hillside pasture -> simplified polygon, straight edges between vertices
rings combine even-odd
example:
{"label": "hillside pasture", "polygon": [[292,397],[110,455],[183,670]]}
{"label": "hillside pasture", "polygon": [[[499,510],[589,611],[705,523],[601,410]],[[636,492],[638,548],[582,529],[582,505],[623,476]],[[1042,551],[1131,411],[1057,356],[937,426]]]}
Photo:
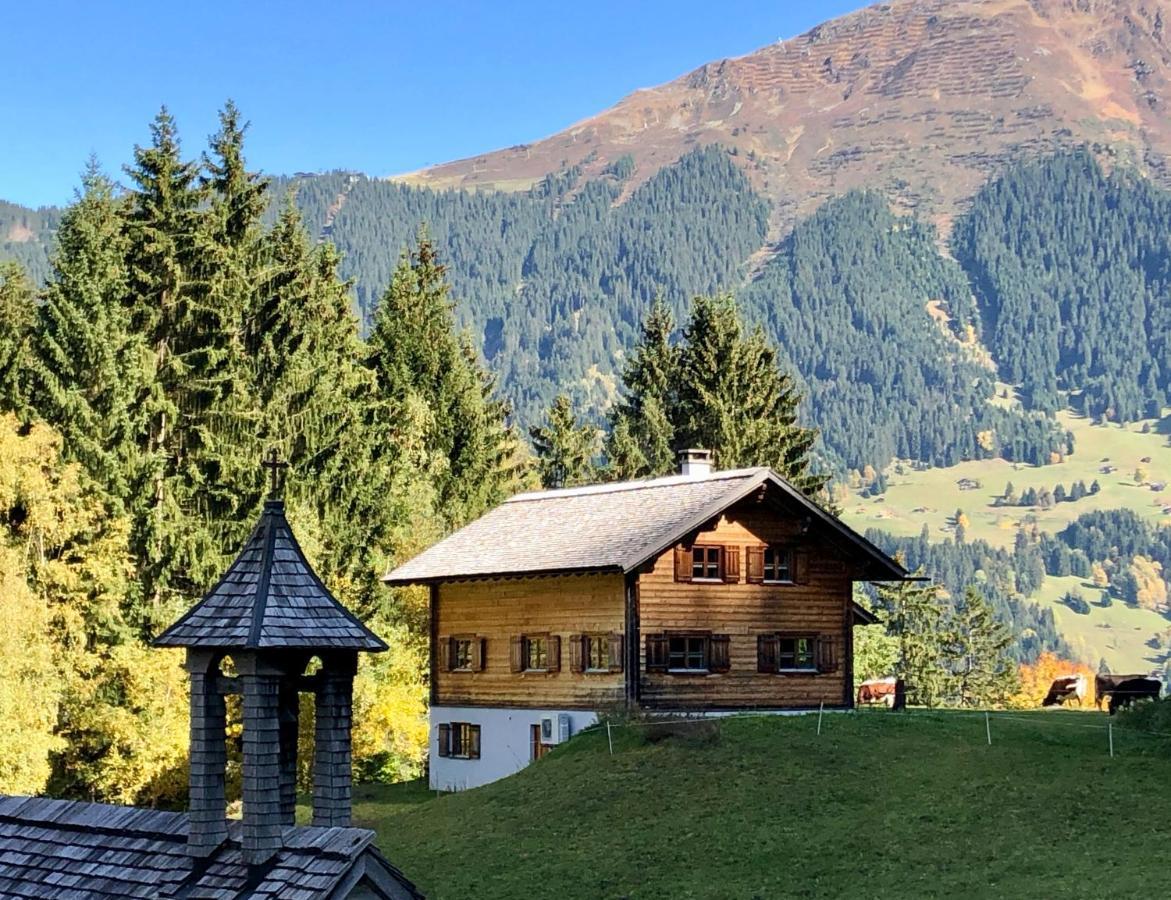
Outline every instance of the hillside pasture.
{"label": "hillside pasture", "polygon": [[[1012,463],[1002,459],[972,461],[945,468],[915,469],[903,462],[901,475],[892,466],[886,471],[887,491],[878,498],[864,498],[853,493],[843,505],[843,519],[855,529],[878,528],[898,536],[915,537],[926,523],[933,543],[954,536],[954,513],[961,508],[969,519],[968,540],[983,539],[996,546],[1011,547],[1019,524],[1034,520],[1040,529],[1054,534],[1079,516],[1092,510],[1130,508],[1152,523],[1171,521],[1163,508],[1171,506],[1171,486],[1160,492],[1151,490],[1150,483],[1171,483],[1171,446],[1168,441],[1170,419],[1127,425],[1094,425],[1087,418],[1065,411],[1057,414],[1058,421],[1074,434],[1075,450],[1062,462],[1041,466]],[[1029,488],[1052,490],[1059,483],[1068,488],[1079,479],[1088,487],[1097,479],[1101,492],[1074,502],[1062,502],[1046,510],[1038,507],[992,506],[1009,481],[1018,495]],[[1146,472],[1149,483],[1137,486],[1132,475],[1140,465]],[[961,484],[980,483],[977,489],[962,489]],[[1105,466],[1114,469],[1108,473],[1101,471]]]}
{"label": "hillside pasture", "polygon": [[614,730],[615,754],[609,755],[605,730],[586,732],[516,776],[466,793],[434,796],[418,783],[357,789],[356,823],[377,829],[382,850],[433,898],[516,898],[543,891],[564,900],[608,898],[967,897],[1150,897],[1166,878],[1158,848],[1171,838],[1171,820],[1165,815],[1171,795],[1171,739],[1114,728],[1115,758],[1110,758],[1105,715],[1091,712],[994,713],[988,745],[983,714],[914,711],[826,715],[819,736],[816,716],[726,719],[716,731],[646,743],[636,726]]}

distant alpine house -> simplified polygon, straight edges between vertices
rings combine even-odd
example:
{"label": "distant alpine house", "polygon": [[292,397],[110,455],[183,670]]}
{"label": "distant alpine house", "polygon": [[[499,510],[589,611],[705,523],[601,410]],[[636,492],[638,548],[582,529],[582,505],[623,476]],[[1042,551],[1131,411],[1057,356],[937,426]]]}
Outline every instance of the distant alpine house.
{"label": "distant alpine house", "polygon": [[680,476],[517,495],[386,576],[390,585],[431,585],[431,786],[442,790],[473,787],[511,774],[614,707],[695,713],[756,709],[846,708],[852,705],[852,625],[874,621],[852,598],[852,581],[904,579],[906,570],[766,467],[713,472],[708,451],[686,451]]}
{"label": "distant alpine house", "polygon": [[[184,647],[191,686],[190,811],[185,813],[38,798],[0,797],[0,898],[294,898],[330,900],[409,900],[423,895],[373,847],[374,832],[351,827],[351,729],[352,683],[359,651],[383,651],[387,646],[333,599],[306,561],[285,517],[282,501],[269,500],[249,541],[210,594],[156,640],[157,646]],[[299,693],[315,695],[312,826],[295,826]],[[243,695],[243,819],[226,819],[226,702],[226,694]],[[315,674],[304,674],[314,657],[321,665]]]}

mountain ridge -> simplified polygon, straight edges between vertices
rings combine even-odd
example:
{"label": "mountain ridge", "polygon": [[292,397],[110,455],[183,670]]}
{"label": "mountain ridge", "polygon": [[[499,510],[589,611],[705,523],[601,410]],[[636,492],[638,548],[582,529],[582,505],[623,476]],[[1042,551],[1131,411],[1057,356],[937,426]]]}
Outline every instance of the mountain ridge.
{"label": "mountain ridge", "polygon": [[695,147],[715,142],[730,148],[755,187],[773,203],[773,231],[783,230],[828,198],[858,187],[879,188],[901,209],[926,215],[945,228],[981,185],[1017,159],[1088,144],[1105,160],[1123,160],[1165,184],[1171,184],[1171,124],[1163,113],[1171,92],[1171,51],[1164,23],[1171,23],[1171,3],[1164,0],[897,0],[851,13],[745,55],[710,62],[663,85],[637,90],[607,109],[542,140],[442,164],[397,177],[406,183],[435,187],[520,189],[574,165],[591,178],[625,155],[636,164],[632,188]]}

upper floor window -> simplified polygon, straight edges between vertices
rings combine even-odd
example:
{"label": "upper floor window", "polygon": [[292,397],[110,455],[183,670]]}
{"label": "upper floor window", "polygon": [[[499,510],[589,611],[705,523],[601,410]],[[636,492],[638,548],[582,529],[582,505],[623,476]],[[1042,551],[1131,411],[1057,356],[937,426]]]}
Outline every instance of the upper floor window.
{"label": "upper floor window", "polygon": [[680,545],[675,548],[675,580],[679,582],[738,582],[740,577],[740,551],[739,547],[709,544],[697,544],[690,547]]}
{"label": "upper floor window", "polygon": [[542,633],[521,635],[512,639],[510,651],[511,672],[535,672],[554,673],[560,670],[560,636]]}
{"label": "upper floor window", "polygon": [[594,674],[621,672],[623,668],[623,651],[624,641],[622,632],[575,634],[570,636],[571,660],[571,672]]}
{"label": "upper floor window", "polygon": [[484,638],[473,635],[456,635],[441,639],[437,648],[440,655],[440,665],[442,669],[451,672],[474,672],[483,670],[486,657],[486,642]]}
{"label": "upper floor window", "polygon": [[809,554],[805,548],[782,544],[747,547],[746,579],[749,583],[782,584],[803,584],[808,582]]}
{"label": "upper floor window", "polygon": [[763,579],[765,583],[774,582],[789,582],[793,581],[792,556],[792,548],[783,546],[770,546],[764,549],[763,558]]}

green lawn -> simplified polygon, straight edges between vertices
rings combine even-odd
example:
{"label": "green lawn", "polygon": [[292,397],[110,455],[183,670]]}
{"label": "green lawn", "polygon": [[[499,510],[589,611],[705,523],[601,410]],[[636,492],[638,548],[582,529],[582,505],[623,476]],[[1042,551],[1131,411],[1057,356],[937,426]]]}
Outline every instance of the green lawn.
{"label": "green lawn", "polygon": [[1171,838],[1171,740],[1114,728],[1116,758],[1109,758],[1104,715],[1089,712],[1021,713],[991,719],[993,744],[988,746],[981,714],[873,712],[827,715],[819,737],[814,716],[726,720],[709,742],[676,737],[648,746],[630,729],[616,731],[616,755],[607,754],[605,732],[588,732],[512,778],[470,792],[434,797],[418,784],[360,788],[355,812],[358,823],[377,829],[381,848],[433,898],[576,898],[987,897],[1150,897],[1161,893],[1166,876],[1160,848]]}

